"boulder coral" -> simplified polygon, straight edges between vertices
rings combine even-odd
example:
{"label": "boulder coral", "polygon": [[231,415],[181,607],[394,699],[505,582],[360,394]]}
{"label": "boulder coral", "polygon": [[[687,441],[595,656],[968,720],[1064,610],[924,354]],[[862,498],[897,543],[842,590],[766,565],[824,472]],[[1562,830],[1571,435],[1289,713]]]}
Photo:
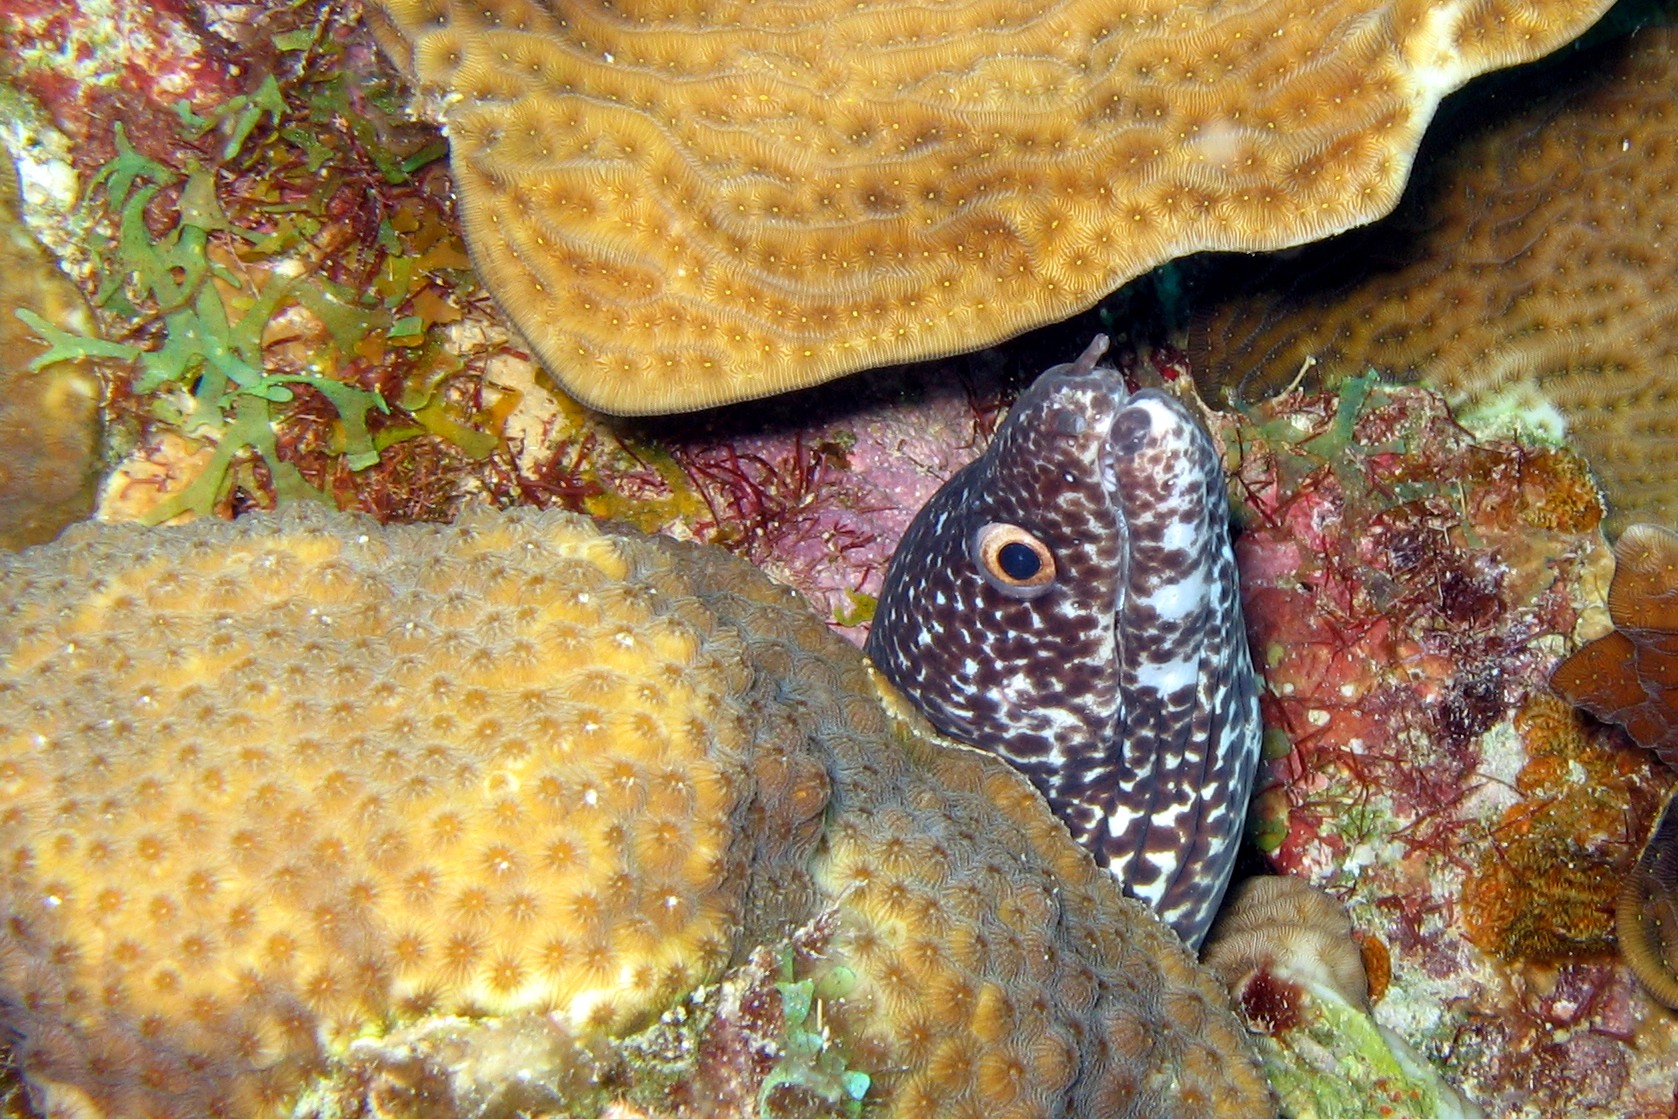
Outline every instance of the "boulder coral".
{"label": "boulder coral", "polygon": [[1204,962],[1228,985],[1255,1036],[1267,1075],[1281,1099],[1284,1114],[1322,1119],[1483,1119],[1485,1113],[1444,1081],[1423,1055],[1373,1018],[1364,955],[1343,905],[1332,896],[1288,875],[1249,878],[1232,894],[1204,951]]}
{"label": "boulder coral", "polygon": [[970,350],[1083,310],[1125,281],[1164,261],[1202,249],[1277,250],[1335,233],[1385,214],[1396,201],[1423,130],[1442,96],[1483,71],[1536,58],[1577,35],[1605,9],[1604,0],[1270,0],[1266,3],[1073,0],[975,0],[929,5],[831,0],[809,3],[555,3],[550,0],[379,0],[368,7],[381,40],[445,122],[466,237],[482,277],[545,363],[578,399],[609,412],[673,412],[780,392],[864,368]]}
{"label": "boulder coral", "polygon": [[1647,993],[1668,1007],[1678,1009],[1678,811],[1674,807],[1678,798],[1669,798],[1649,837],[1637,865],[1623,887],[1616,908],[1616,927],[1621,953]]}
{"label": "boulder coral", "polygon": [[[452,526],[390,526],[308,507],[164,529],[88,525],[0,562],[0,991],[25,1079],[52,1114],[264,1117],[359,1092],[354,1051],[379,1039],[535,1021],[586,1048],[648,1026],[693,990],[811,927],[826,927],[820,952],[800,955],[798,979],[819,985],[823,1036],[884,1116],[1255,1116],[1271,1109],[1224,994],[1169,933],[1076,847],[1027,782],[990,757],[945,743],[875,685],[863,659],[789,592],[720,550],[601,529],[571,514],[470,512]],[[567,1084],[565,1046],[514,1046],[524,1082]]]}
{"label": "boulder coral", "polygon": [[5,356],[0,378],[0,548],[19,548],[51,539],[64,525],[87,514],[92,507],[99,456],[99,386],[86,361],[59,361],[33,372],[29,364],[46,353],[17,311],[40,316],[49,325],[66,328],[86,322],[87,308],[73,285],[29,233],[18,215],[18,179],[9,161],[0,154],[0,350]]}

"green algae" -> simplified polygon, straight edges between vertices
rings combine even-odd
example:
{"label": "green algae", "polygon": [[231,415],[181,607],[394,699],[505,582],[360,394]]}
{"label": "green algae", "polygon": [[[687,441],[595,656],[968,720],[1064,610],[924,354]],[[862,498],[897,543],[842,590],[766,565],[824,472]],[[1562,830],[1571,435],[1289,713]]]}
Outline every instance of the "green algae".
{"label": "green algae", "polygon": [[[371,409],[389,410],[381,396],[316,374],[273,374],[263,366],[263,333],[299,281],[270,276],[257,288],[209,255],[211,234],[232,231],[255,238],[232,224],[218,198],[212,170],[193,163],[180,172],[136,151],[118,121],[114,135],[118,154],[93,177],[84,205],[102,205],[115,222],[117,235],[102,269],[104,277],[94,302],[107,311],[132,319],[153,307],[161,320],[161,343],[151,347],[61,331],[37,316],[19,313],[49,347],[30,364],[36,370],[61,360],[96,359],[127,362],[136,372],[130,388],[137,395],[165,394],[153,403],[153,414],[191,435],[212,432],[217,449],[208,469],[186,489],[155,507],[147,519],[157,523],[184,512],[209,513],[218,497],[235,455],[254,450],[268,467],[277,499],[323,498],[277,450],[270,405],[293,400],[292,384],[308,384],[335,405],[346,434],[346,456],[353,467],[364,467],[377,460],[365,423]],[[182,186],[165,228],[155,230],[146,216],[162,190],[178,183]],[[222,289],[249,297],[243,310],[232,314]],[[249,129],[239,127],[241,145]]]}
{"label": "green algae", "polygon": [[277,31],[274,71],[253,77],[251,89],[206,110],[181,100],[160,133],[146,128],[145,150],[118,121],[112,131],[115,154],[91,175],[67,224],[85,257],[101,328],[82,335],[24,316],[48,350],[34,367],[69,358],[95,360],[113,384],[120,442],[135,443],[170,429],[214,451],[197,478],[142,514],[149,522],[214,511],[236,484],[274,501],[342,501],[342,478],[382,464],[390,447],[432,435],[469,460],[483,460],[501,444],[448,389],[465,364],[450,354],[441,328],[461,316],[450,297],[474,279],[442,202],[420,190],[413,176],[445,154],[434,132],[392,136],[402,128],[357,105],[399,93],[345,72],[345,48],[329,20]]}
{"label": "green algae", "polygon": [[1302,1023],[1278,1034],[1255,1034],[1256,1047],[1266,1076],[1290,1119],[1462,1119],[1480,1114],[1479,1109],[1464,1101],[1425,1059],[1394,1033],[1381,1028],[1370,1014],[1349,1003],[1325,984],[1310,984],[1310,1009]]}
{"label": "green algae", "polygon": [[758,1095],[758,1111],[763,1115],[777,1114],[770,1106],[778,1090],[786,1088],[801,1090],[837,1109],[837,1114],[853,1119],[860,1115],[872,1079],[867,1073],[849,1068],[844,1056],[834,1045],[819,1013],[819,997],[842,997],[855,982],[855,974],[840,966],[824,975],[820,984],[813,978],[795,979],[794,953],[790,945],[782,950],[780,979],[774,984],[781,1001],[783,1025],[779,1059],[762,1083]]}

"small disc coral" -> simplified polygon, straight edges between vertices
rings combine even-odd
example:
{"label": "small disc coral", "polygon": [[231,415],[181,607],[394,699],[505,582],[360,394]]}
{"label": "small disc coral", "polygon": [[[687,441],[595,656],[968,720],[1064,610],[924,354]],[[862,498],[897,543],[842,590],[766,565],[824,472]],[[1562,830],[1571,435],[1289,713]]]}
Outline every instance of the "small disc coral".
{"label": "small disc coral", "polygon": [[355,1096],[351,1043],[456,1017],[489,1023],[536,1015],[581,1039],[615,1037],[650,1022],[688,991],[824,915],[834,928],[821,967],[847,978],[825,1005],[825,1025],[886,1115],[1257,1115],[1269,1106],[1221,993],[1166,931],[1076,847],[1024,780],[983,755],[933,743],[923,724],[883,709],[863,659],[788,592],[721,551],[603,530],[569,514],[472,514],[453,526],[395,526],[305,509],[159,530],[88,525],[0,563],[0,991],[26,1077],[49,1109],[110,1116],[279,1115],[308,1098]]}
{"label": "small disc coral", "polygon": [[1655,525],[1641,524],[1629,526],[1615,543],[1615,567],[1607,599],[1615,630],[1579,648],[1555,668],[1550,685],[1563,697],[1601,719],[1623,725],[1639,744],[1658,753],[1669,765],[1678,766],[1678,533]]}

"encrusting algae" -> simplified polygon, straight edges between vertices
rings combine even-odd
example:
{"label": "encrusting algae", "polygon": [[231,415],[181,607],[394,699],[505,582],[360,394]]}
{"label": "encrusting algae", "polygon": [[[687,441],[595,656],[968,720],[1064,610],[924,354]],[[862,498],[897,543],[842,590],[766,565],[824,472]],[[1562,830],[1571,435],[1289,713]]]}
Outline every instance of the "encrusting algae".
{"label": "encrusting algae", "polygon": [[470,1032],[528,1019],[586,1045],[644,1028],[689,992],[813,923],[831,922],[823,951],[800,966],[824,990],[823,1031],[879,1115],[1253,1116],[1271,1109],[1223,993],[1163,928],[1075,846],[1025,780],[981,753],[939,745],[923,723],[881,700],[860,653],[752,567],[717,550],[604,530],[566,513],[469,513],[453,526],[392,526],[306,507],[167,529],[82,525],[54,544],[0,559],[0,716],[0,986],[25,1077],[54,1115],[286,1115],[298,1101],[354,1100],[367,1086],[345,1072],[358,1044],[432,1022]]}

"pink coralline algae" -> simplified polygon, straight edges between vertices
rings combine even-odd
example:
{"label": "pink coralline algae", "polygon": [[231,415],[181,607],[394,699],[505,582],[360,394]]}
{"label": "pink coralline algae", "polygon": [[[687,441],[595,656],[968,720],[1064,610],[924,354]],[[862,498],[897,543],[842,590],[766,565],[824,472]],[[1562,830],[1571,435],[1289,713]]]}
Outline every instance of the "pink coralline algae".
{"label": "pink coralline algae", "polygon": [[[8,59],[7,81],[52,109],[56,125],[89,150],[81,154],[94,162],[112,155],[111,121],[155,121],[161,128],[174,116],[177,103],[198,110],[222,103],[242,93],[240,76],[251,61],[234,57],[234,43],[207,32],[205,6],[185,0],[119,0],[97,5],[62,3],[51,0],[11,0],[0,20],[0,52]],[[239,23],[238,13],[253,7],[236,3],[225,6]]]}
{"label": "pink coralline algae", "polygon": [[911,518],[945,479],[978,454],[1001,417],[1020,376],[989,363],[953,358],[947,383],[906,393],[904,378],[894,373],[867,376],[840,387],[814,389],[786,401],[770,401],[723,413],[648,423],[634,433],[663,445],[682,472],[680,480],[699,497],[677,518],[683,531],[736,552],[805,594],[848,638],[862,640],[885,567]]}

